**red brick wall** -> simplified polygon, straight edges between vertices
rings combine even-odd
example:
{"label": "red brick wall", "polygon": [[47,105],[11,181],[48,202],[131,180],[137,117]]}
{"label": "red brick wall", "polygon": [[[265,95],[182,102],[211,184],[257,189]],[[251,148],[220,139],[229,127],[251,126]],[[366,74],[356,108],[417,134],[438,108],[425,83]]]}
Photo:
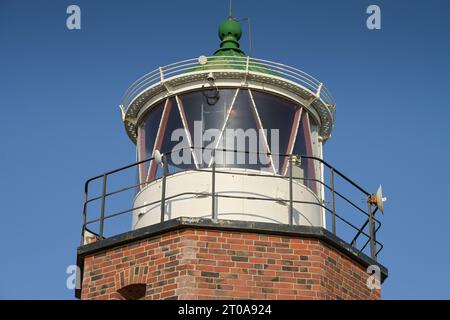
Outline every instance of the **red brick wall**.
{"label": "red brick wall", "polygon": [[318,240],[283,236],[274,236],[251,233],[189,229],[183,229],[86,256],[84,262],[83,279],[81,299],[124,299],[117,291],[129,285],[143,283],[147,285],[145,299],[380,299],[380,290],[369,290],[366,286],[367,275],[365,268],[333,248]]}

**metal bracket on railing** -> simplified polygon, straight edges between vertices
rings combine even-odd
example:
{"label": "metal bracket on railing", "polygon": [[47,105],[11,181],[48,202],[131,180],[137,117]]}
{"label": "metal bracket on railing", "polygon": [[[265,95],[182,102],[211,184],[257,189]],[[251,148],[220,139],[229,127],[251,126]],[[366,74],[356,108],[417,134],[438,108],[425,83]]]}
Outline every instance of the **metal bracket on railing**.
{"label": "metal bracket on railing", "polygon": [[164,81],[164,75],[162,67],[159,67],[160,80],[162,84]]}
{"label": "metal bracket on railing", "polygon": [[249,71],[250,60],[250,56],[247,56],[246,60],[246,64],[244,77],[241,83],[242,86],[248,86],[248,77],[250,70]]}
{"label": "metal bracket on railing", "polygon": [[120,105],[119,106],[121,113],[122,121],[123,121],[125,120],[126,112],[125,108],[122,104]]}
{"label": "metal bracket on railing", "polygon": [[320,98],[321,92],[323,85],[323,83],[320,83],[317,90],[316,95],[317,98]]}
{"label": "metal bracket on railing", "polygon": [[171,88],[166,82],[164,76],[164,72],[162,67],[159,67],[160,81],[161,83],[169,94],[172,92]]}
{"label": "metal bracket on railing", "polygon": [[305,107],[309,107],[310,106],[316,101],[320,99],[320,96],[323,84],[321,83],[320,83],[315,94],[309,99],[305,105]]}

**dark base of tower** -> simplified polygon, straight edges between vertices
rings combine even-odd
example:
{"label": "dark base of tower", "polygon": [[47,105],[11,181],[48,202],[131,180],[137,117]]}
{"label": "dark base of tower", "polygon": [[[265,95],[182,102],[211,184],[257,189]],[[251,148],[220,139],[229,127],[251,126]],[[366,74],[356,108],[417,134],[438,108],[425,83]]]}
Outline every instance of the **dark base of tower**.
{"label": "dark base of tower", "polygon": [[266,223],[190,218],[179,218],[122,234],[78,248],[77,263],[81,270],[81,288],[76,291],[76,297],[83,299],[381,299],[381,291],[373,286],[373,276],[367,270],[379,269],[382,283],[389,273],[385,267],[355,249],[323,228],[317,227],[283,225]]}

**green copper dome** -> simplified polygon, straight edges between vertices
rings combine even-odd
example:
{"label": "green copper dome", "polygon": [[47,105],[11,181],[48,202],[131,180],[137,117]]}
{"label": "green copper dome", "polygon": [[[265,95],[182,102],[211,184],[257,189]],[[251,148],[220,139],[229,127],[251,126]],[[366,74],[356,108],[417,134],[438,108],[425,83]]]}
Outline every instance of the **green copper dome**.
{"label": "green copper dome", "polygon": [[228,18],[221,23],[218,29],[218,35],[221,41],[220,48],[216,51],[214,55],[227,56],[245,56],[245,54],[240,48],[239,41],[242,35],[242,30],[241,26],[239,22],[233,18]]}
{"label": "green copper dome", "polygon": [[219,38],[222,40],[227,36],[236,38],[238,40],[240,39],[242,34],[242,30],[241,26],[239,22],[232,18],[223,21],[220,25],[218,31]]}

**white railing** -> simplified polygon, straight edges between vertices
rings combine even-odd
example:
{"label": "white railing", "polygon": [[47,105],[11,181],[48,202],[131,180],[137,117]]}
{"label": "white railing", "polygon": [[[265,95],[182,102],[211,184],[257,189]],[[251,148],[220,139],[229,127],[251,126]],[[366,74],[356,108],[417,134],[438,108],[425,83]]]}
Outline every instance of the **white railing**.
{"label": "white railing", "polygon": [[146,74],[141,77],[132,84],[125,93],[122,99],[122,108],[126,111],[137,97],[145,90],[159,83],[170,80],[172,78],[194,72],[208,72],[212,70],[231,70],[244,73],[255,73],[289,80],[299,85],[308,90],[327,105],[335,105],[334,100],[331,94],[325,86],[315,78],[308,74],[298,69],[279,63],[266,60],[247,57],[227,56],[213,56],[207,58],[207,62],[202,64],[200,63],[198,58],[190,59],[174,63],[161,67]]}

